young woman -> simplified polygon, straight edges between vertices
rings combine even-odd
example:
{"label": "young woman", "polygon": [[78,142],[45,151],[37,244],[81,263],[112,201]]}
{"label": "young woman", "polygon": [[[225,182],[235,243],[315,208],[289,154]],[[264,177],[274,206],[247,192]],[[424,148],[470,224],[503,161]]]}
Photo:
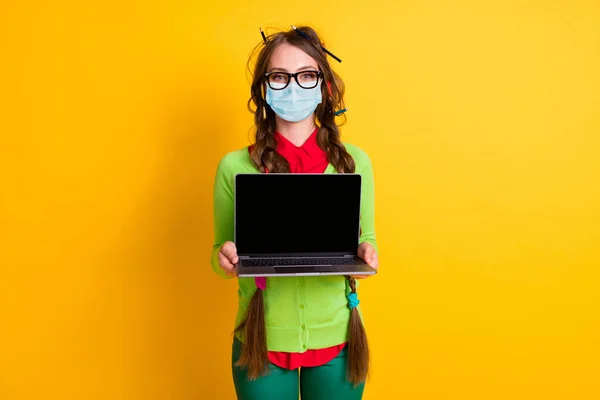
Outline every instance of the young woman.
{"label": "young woman", "polygon": [[[315,31],[309,27],[302,27],[264,37],[253,73],[250,102],[255,106],[256,141],[252,146],[225,155],[219,163],[214,184],[215,242],[212,253],[212,265],[215,272],[224,277],[233,277],[238,258],[233,240],[233,184],[236,173],[357,173],[362,175],[361,232],[357,252],[373,268],[378,268],[377,249],[374,226],[374,188],[372,166],[367,154],[355,146],[341,142],[335,112],[343,109],[344,84],[329,65],[328,57]],[[232,373],[238,400],[297,400],[300,393],[303,400],[361,399],[368,374],[369,358],[367,341],[358,306],[355,277],[323,276],[322,277],[238,278],[238,309],[232,354]],[[323,204],[322,207],[335,207],[335,204]]]}

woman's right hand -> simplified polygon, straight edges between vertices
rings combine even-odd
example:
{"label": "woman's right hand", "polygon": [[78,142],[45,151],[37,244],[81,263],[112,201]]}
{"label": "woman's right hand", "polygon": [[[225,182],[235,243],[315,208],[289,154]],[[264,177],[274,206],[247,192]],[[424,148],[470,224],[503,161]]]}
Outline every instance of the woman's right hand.
{"label": "woman's right hand", "polygon": [[218,253],[220,267],[230,276],[234,277],[236,276],[235,265],[239,260],[237,253],[237,249],[234,243],[230,241],[227,241],[221,246],[219,254]]}

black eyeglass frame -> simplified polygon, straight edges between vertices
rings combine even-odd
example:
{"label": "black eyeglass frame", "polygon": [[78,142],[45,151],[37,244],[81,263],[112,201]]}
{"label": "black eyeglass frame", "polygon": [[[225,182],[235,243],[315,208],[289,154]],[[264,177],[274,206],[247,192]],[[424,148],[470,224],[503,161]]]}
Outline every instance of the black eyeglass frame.
{"label": "black eyeglass frame", "polygon": [[[304,89],[312,89],[318,86],[320,80],[323,76],[323,72],[316,70],[304,70],[295,73],[291,73],[279,71],[275,71],[267,73],[265,73],[265,80],[268,86],[273,90],[282,90],[288,87],[293,78],[297,82],[298,86]],[[271,83],[269,79],[269,76],[274,74],[282,74],[288,76],[288,80],[287,84],[283,87],[279,88],[275,88],[271,86]],[[297,76],[304,73],[308,73],[308,72],[312,73],[316,73],[317,77],[314,86],[308,87],[303,86],[298,80]]]}

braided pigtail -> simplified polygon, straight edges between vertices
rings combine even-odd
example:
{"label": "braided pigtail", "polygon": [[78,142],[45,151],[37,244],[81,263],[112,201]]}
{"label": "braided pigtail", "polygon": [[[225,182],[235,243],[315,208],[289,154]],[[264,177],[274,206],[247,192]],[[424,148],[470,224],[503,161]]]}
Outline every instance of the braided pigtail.
{"label": "braided pigtail", "polygon": [[254,380],[266,374],[269,370],[269,366],[266,333],[263,291],[266,287],[266,282],[264,278],[256,278],[257,289],[253,295],[248,307],[244,318],[234,332],[243,334],[244,339],[240,357],[235,365],[247,369],[247,376],[249,380]]}
{"label": "braided pigtail", "polygon": [[348,370],[347,369],[348,380],[354,384],[355,386],[365,382],[368,376],[369,364],[369,349],[366,332],[362,323],[357,307],[360,302],[357,297],[356,288],[356,282],[355,278],[348,276],[347,279],[351,291],[348,295],[349,306],[351,310],[349,325],[348,351],[349,355]]}

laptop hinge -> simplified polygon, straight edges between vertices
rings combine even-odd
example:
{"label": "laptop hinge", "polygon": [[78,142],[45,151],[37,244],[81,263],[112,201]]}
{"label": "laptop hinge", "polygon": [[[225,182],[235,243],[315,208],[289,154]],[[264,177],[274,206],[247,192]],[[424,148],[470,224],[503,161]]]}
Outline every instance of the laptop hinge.
{"label": "laptop hinge", "polygon": [[238,254],[239,259],[244,260],[255,258],[325,258],[332,257],[336,258],[340,257],[345,258],[353,258],[357,256],[354,254],[315,254],[309,253],[307,254],[297,253],[295,254],[267,254],[247,255],[243,256]]}

